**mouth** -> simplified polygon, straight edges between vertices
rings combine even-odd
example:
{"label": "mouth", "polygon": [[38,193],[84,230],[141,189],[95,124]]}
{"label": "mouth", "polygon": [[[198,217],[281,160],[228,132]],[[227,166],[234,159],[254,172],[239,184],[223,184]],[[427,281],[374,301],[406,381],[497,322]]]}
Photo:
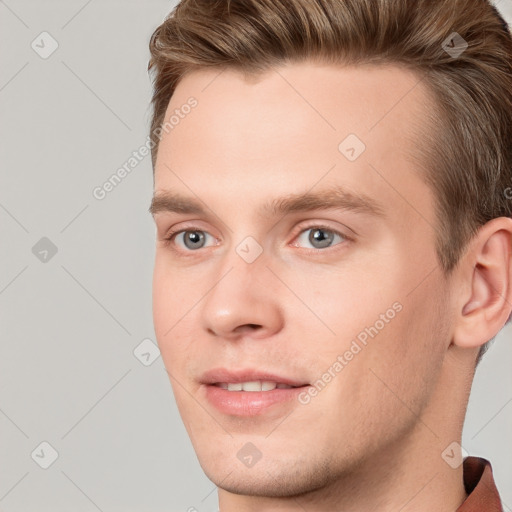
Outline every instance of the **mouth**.
{"label": "mouth", "polygon": [[261,381],[258,380],[254,381],[238,382],[230,383],[222,382],[211,384],[213,385],[229,391],[237,392],[241,391],[252,392],[266,392],[271,391],[275,389],[291,389],[303,386],[291,386],[287,384],[281,382],[269,381]]}
{"label": "mouth", "polygon": [[272,373],[253,370],[229,370],[221,368],[204,373],[201,380],[207,400],[223,414],[237,416],[252,416],[264,414],[269,409],[275,410],[279,409],[283,414],[295,404],[299,403],[297,399],[298,394],[311,385],[298,379],[277,375]]}
{"label": "mouth", "polygon": [[270,391],[277,388],[280,389],[294,388],[309,385],[309,383],[304,380],[280,375],[267,371],[252,369],[238,369],[216,368],[204,373],[201,377],[200,382],[207,385],[214,385],[230,391]]}

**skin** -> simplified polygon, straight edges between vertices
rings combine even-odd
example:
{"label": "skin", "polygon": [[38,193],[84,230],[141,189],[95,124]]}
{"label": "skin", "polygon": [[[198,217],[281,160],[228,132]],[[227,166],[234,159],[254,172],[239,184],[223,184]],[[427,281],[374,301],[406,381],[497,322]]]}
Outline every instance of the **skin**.
{"label": "skin", "polygon": [[[198,70],[184,76],[170,102],[165,119],[194,95],[198,106],[161,139],[155,170],[155,194],[172,191],[201,201],[208,214],[184,214],[167,211],[154,212],[157,236],[153,289],[153,309],[156,336],[181,415],[205,474],[217,485],[221,512],[248,511],[454,511],[465,499],[461,465],[454,469],[443,460],[442,453],[453,441],[459,442],[478,349],[505,325],[511,309],[511,219],[497,218],[481,228],[451,275],[442,273],[435,250],[435,199],[410,155],[422,140],[416,130],[432,101],[415,74],[399,67],[336,67],[309,62],[278,67],[250,80],[234,70]],[[260,368],[313,384],[350,347],[353,340],[397,302],[403,307],[306,406],[294,402],[271,408],[258,417],[246,418],[222,414],[207,401],[199,380],[202,372],[215,367]],[[273,216],[258,213],[267,200],[302,192],[319,192],[333,186],[364,194],[380,204],[384,215],[325,208]],[[164,239],[170,230],[203,230],[207,235],[204,248],[188,249],[181,234],[168,244]],[[308,237],[318,224],[352,238],[335,237],[330,247],[315,249]],[[366,144],[366,150],[352,163],[338,149],[340,142],[353,132]],[[246,263],[235,250],[248,235],[257,240],[263,251],[253,263]],[[240,462],[236,453],[249,441],[263,454],[250,469]]]}

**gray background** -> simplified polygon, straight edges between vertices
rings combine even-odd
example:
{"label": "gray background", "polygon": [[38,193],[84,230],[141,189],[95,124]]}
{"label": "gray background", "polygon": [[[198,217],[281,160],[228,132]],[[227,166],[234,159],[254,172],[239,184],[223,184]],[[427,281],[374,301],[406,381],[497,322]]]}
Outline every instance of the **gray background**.
{"label": "gray background", "polygon": [[[193,506],[200,512],[217,510],[217,488],[203,475],[174,403],[169,380],[160,357],[147,367],[143,362],[155,355],[138,358],[133,354],[138,344],[155,342],[151,311],[151,285],[155,229],[147,211],[152,193],[152,173],[149,155],[103,200],[94,199],[92,190],[101,185],[145,142],[149,130],[151,85],[146,71],[150,35],[176,2],[160,1],[69,0],[65,1],[0,0],[0,120],[1,157],[0,223],[3,242],[0,246],[0,313],[1,331],[0,384],[0,512],[118,511],[184,511]],[[512,371],[512,330],[509,325],[498,337],[476,373],[462,445],[471,454],[489,458],[507,511],[512,511]],[[45,60],[30,46],[35,39],[41,51],[51,49],[49,36],[38,36],[46,30],[60,46]],[[496,2],[509,22],[512,18],[512,0]],[[40,466],[51,461],[51,449],[40,443],[48,442],[59,456],[46,470]],[[58,250],[53,256],[48,241],[39,241],[46,236]]]}

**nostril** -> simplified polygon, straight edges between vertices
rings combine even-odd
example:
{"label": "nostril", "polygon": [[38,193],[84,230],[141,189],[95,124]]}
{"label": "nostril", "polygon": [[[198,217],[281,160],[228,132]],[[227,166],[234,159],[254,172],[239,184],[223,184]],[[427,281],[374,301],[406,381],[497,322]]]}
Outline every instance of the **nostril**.
{"label": "nostril", "polygon": [[252,331],[257,330],[262,328],[263,327],[259,324],[248,323],[250,324],[246,324],[239,326],[236,330],[236,331],[240,332],[248,331]]}

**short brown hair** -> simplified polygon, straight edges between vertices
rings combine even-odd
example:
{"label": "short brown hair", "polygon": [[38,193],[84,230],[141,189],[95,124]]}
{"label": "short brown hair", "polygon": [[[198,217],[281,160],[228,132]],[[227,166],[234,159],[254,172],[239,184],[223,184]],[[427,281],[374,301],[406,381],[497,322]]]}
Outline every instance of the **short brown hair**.
{"label": "short brown hair", "polygon": [[[493,218],[504,216],[512,217],[512,198],[505,192],[512,189],[512,39],[507,26],[494,7],[486,0],[182,0],[154,32],[150,42],[151,58],[147,69],[154,71],[153,115],[151,124],[152,160],[155,168],[159,138],[157,129],[161,128],[169,101],[180,79],[191,70],[205,68],[233,68],[248,74],[258,74],[280,64],[309,59],[334,64],[400,64],[417,73],[434,99],[437,107],[429,115],[422,132],[424,143],[418,148],[418,162],[423,163],[425,181],[430,185],[436,197],[437,253],[443,271],[448,274],[457,264],[467,243],[481,226]],[[446,45],[455,34],[469,46],[456,57]]]}

